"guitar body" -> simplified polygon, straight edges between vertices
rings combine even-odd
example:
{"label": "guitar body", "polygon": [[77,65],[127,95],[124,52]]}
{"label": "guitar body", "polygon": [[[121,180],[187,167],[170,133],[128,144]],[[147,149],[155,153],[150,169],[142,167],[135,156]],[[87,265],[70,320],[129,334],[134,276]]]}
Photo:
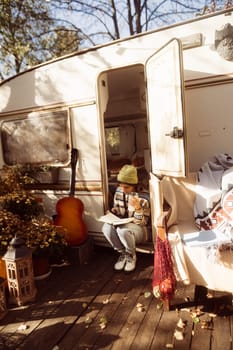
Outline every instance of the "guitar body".
{"label": "guitar body", "polygon": [[71,168],[72,172],[71,177],[70,193],[69,197],[65,197],[59,200],[56,205],[56,210],[57,214],[54,220],[55,225],[63,227],[66,240],[69,246],[76,246],[82,244],[87,238],[87,228],[85,223],[83,220],[84,205],[80,199],[74,197],[75,187],[75,173],[78,154],[77,149],[72,149],[71,156]]}
{"label": "guitar body", "polygon": [[73,197],[64,197],[57,202],[56,209],[57,215],[54,221],[55,225],[65,227],[65,238],[67,242],[70,246],[76,246],[82,244],[87,238],[87,228],[85,223],[82,218],[84,207],[82,201],[77,198]]}

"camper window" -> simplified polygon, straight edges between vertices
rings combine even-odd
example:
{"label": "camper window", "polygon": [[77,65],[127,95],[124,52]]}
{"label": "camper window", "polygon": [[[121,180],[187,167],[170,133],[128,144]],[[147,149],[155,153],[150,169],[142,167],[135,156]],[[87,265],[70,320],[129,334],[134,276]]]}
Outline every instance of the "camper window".
{"label": "camper window", "polygon": [[63,165],[69,163],[69,135],[68,114],[66,110],[58,111],[43,113],[32,113],[22,118],[3,122],[1,128],[1,136],[4,160],[7,165],[22,164],[40,164]]}
{"label": "camper window", "polygon": [[105,129],[106,149],[107,157],[108,159],[123,158],[128,158],[130,159],[135,152],[136,151],[135,138],[135,127],[132,125],[127,124],[127,125],[118,126],[114,127],[106,127]]}
{"label": "camper window", "polygon": [[114,155],[119,155],[120,153],[120,128],[118,127],[110,127],[105,129],[106,144],[107,154]]}

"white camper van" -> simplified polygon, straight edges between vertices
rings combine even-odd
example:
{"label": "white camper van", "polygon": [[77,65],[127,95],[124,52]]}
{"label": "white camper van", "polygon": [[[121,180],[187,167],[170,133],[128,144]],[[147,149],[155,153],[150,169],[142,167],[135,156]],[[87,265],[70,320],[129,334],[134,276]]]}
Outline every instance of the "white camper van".
{"label": "white camper van", "polygon": [[[69,194],[71,173],[70,160],[71,148],[77,149],[79,154],[75,175],[75,196],[84,203],[84,219],[88,229],[88,233],[96,245],[107,245],[101,231],[102,223],[97,220],[110,205],[111,193],[116,185],[116,174],[123,164],[133,162],[140,170],[141,178],[147,187],[147,174],[158,179],[164,175],[184,177],[190,172],[195,172],[213,154],[221,152],[233,153],[233,55],[226,54],[224,45],[228,36],[233,40],[233,8],[195,18],[175,25],[151,31],[88,49],[39,65],[1,83],[0,88],[0,166],[17,164],[50,165],[48,172],[41,174],[40,181],[33,189],[43,200],[47,215],[52,216],[56,213],[56,204],[58,199]],[[151,192],[151,206],[154,211],[157,199]],[[155,228],[155,215],[152,211],[152,232]],[[149,244],[153,241],[153,234],[148,238]]]}

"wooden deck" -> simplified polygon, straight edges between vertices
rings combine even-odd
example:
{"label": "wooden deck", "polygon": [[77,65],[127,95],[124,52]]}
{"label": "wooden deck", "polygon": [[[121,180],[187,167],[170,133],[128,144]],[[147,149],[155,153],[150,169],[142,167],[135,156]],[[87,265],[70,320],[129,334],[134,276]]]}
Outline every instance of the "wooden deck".
{"label": "wooden deck", "polygon": [[[208,305],[204,306],[202,314],[196,318],[192,312],[196,307],[192,305],[193,291],[192,286],[186,287],[180,286],[177,291],[173,309],[169,311],[163,310],[151,292],[151,282],[153,271],[153,255],[138,253],[138,263],[136,271],[130,274],[113,272],[113,266],[116,256],[112,249],[106,248],[95,248],[92,256],[88,262],[83,265],[73,265],[53,268],[51,275],[44,280],[36,281],[38,291],[35,303],[20,307],[10,306],[8,313],[0,322],[0,349],[57,350],[91,349],[138,350],[159,350],[172,348],[182,350],[233,350],[232,340],[233,332],[233,316],[231,300],[227,299],[229,303],[224,305],[222,297],[210,298]],[[180,317],[184,323],[184,340],[175,340],[174,333]],[[188,298],[191,302],[185,304],[182,310],[181,305]]]}

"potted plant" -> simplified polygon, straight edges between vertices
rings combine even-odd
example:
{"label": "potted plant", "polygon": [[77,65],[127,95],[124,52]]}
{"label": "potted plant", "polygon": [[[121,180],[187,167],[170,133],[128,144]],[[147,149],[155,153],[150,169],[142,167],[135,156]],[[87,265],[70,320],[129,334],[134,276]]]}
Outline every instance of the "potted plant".
{"label": "potted plant", "polygon": [[32,253],[34,265],[34,271],[35,275],[43,274],[41,269],[45,268],[44,274],[48,273],[50,269],[50,265],[54,263],[58,263],[62,262],[65,258],[67,243],[63,234],[57,226],[53,225],[49,219],[45,217],[40,217],[38,218],[33,218],[29,221],[24,221],[22,228],[22,236],[25,242],[25,244],[28,248],[32,249]]}
{"label": "potted plant", "polygon": [[20,218],[16,215],[4,209],[3,209],[1,210],[0,211],[0,277],[5,278],[6,278],[6,276],[5,261],[1,259],[5,253],[10,242],[15,235],[16,234],[20,232],[21,222]]}
{"label": "potted plant", "polygon": [[[52,223],[48,218],[44,216],[42,204],[25,188],[25,185],[34,181],[25,172],[24,168],[18,167],[5,167],[0,175],[0,236],[1,240],[0,249],[0,256],[4,255],[11,240],[16,234],[24,239],[26,246],[32,249],[33,261],[43,260],[47,265],[47,270],[50,266],[50,263],[55,261],[57,262],[63,260],[67,243],[60,228],[52,224]],[[35,268],[35,274],[40,273]]]}

